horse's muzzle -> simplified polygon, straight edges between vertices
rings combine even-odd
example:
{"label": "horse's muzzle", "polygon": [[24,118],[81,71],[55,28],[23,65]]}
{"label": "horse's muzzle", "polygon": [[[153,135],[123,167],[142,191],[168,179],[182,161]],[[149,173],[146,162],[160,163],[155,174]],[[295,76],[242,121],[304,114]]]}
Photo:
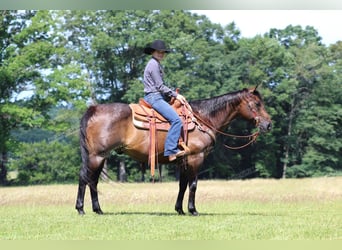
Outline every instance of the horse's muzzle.
{"label": "horse's muzzle", "polygon": [[265,133],[270,131],[272,128],[272,122],[267,120],[261,119],[258,124],[258,128],[261,130],[259,131]]}

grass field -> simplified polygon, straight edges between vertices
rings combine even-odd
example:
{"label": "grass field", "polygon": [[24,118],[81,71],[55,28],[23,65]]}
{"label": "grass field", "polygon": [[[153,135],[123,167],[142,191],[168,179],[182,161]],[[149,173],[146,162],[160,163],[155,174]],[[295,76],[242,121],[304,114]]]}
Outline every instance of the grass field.
{"label": "grass field", "polygon": [[[53,239],[57,240],[94,239],[120,239],[124,240],[139,239],[171,240],[192,239],[196,240],[221,239],[342,239],[342,177],[337,177],[324,178],[275,180],[267,180],[257,179],[245,181],[199,181],[197,192],[196,203],[200,216],[178,216],[174,210],[174,206],[178,189],[178,183],[174,182],[153,184],[147,183],[136,184],[104,183],[99,184],[100,193],[99,198],[105,215],[101,216],[92,213],[88,188],[85,202],[86,216],[79,216],[74,208],[77,189],[77,185],[58,185],[0,188],[0,239]],[[187,195],[183,207],[187,207]]]}

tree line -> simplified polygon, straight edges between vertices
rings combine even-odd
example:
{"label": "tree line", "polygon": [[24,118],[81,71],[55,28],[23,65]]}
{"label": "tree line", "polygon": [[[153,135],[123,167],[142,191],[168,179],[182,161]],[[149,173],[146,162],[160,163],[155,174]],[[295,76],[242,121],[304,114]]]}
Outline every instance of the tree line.
{"label": "tree line", "polygon": [[[266,178],[307,177],[327,175],[338,175],[342,173],[341,135],[342,61],[342,41],[326,46],[314,27],[288,26],[284,29],[270,29],[267,33],[250,38],[243,38],[235,22],[224,26],[213,23],[205,16],[182,10],[124,10],[73,11],[69,10],[47,11],[9,11],[1,10],[0,15],[0,179],[1,185],[64,182],[77,181],[80,162],[78,139],[79,120],[87,106],[98,103],[119,102],[135,102],[143,96],[142,74],[148,57],[143,54],[143,48],[154,39],[163,39],[173,50],[163,63],[166,74],[165,82],[172,88],[178,88],[188,100],[207,98],[259,84],[266,108],[273,120],[273,131],[260,137],[252,146],[236,151],[227,150],[222,144],[240,145],[244,142],[236,138],[219,138],[213,151],[205,161],[199,178],[219,178],[226,179],[260,177]],[[107,163],[108,172],[114,175],[124,166],[129,181],[141,180],[139,164],[124,156],[118,156],[114,151]],[[228,132],[239,135],[249,134],[253,128],[245,122],[236,119],[228,128]],[[172,180],[176,174],[175,166],[163,166],[164,175]]]}

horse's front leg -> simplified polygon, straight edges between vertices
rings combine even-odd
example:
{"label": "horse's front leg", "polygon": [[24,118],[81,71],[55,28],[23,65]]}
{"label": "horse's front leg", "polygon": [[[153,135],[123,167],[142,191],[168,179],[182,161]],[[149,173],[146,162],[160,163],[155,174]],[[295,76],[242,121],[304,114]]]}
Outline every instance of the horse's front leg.
{"label": "horse's front leg", "polygon": [[197,155],[191,156],[188,157],[188,165],[187,163],[188,172],[187,170],[188,176],[189,192],[188,209],[189,213],[190,213],[195,216],[199,215],[195,205],[195,199],[197,187],[198,175],[198,171],[200,166],[203,162],[204,158],[202,153]]}
{"label": "horse's front leg", "polygon": [[189,180],[189,192],[188,209],[189,213],[190,213],[195,216],[199,215],[198,214],[198,213],[195,206],[195,196],[197,188],[197,174],[193,179],[192,177],[190,182]]}
{"label": "horse's front leg", "polygon": [[178,213],[180,215],[185,215],[184,211],[183,210],[183,202],[184,196],[187,186],[188,182],[188,178],[186,166],[186,161],[185,159],[180,161],[182,161],[182,165],[181,163],[177,163],[177,167],[179,167],[180,174],[179,185],[179,191],[176,202],[175,209]]}

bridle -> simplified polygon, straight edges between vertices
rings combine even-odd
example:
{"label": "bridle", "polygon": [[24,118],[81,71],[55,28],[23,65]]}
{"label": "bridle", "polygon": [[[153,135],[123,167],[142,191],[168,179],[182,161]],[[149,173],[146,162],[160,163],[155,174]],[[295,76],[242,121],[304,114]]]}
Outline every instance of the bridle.
{"label": "bridle", "polygon": [[[258,115],[258,114],[255,108],[253,106],[252,108],[251,102],[253,101],[247,100],[248,102],[248,106],[249,110],[252,115],[252,119],[253,118],[255,122],[255,126],[258,127],[260,123],[261,119]],[[251,95],[249,92],[249,96]]]}

